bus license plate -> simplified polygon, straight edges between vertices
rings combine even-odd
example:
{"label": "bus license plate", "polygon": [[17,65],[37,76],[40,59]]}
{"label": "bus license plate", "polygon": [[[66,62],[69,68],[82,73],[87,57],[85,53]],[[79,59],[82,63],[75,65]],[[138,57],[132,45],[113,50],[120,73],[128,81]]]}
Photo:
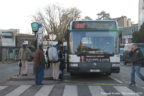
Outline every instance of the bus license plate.
{"label": "bus license plate", "polygon": [[100,69],[90,69],[90,72],[100,72]]}

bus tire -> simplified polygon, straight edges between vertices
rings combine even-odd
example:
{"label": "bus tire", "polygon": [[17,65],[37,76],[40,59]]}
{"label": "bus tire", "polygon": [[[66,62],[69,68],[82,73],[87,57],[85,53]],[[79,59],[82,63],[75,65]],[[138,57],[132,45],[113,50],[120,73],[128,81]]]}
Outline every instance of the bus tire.
{"label": "bus tire", "polygon": [[77,74],[73,73],[70,73],[71,76],[75,76]]}
{"label": "bus tire", "polygon": [[124,61],[124,65],[127,65],[127,63],[128,62]]}
{"label": "bus tire", "polygon": [[112,74],[110,73],[105,73],[106,76],[110,76]]}

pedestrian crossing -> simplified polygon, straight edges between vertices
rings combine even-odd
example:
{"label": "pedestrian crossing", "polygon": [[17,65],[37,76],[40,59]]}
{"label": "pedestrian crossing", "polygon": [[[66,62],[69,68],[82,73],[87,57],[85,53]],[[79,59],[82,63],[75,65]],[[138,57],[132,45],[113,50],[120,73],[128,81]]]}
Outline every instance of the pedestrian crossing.
{"label": "pedestrian crossing", "polygon": [[33,96],[48,96],[49,95],[51,91],[54,86],[55,85],[51,85],[49,86],[46,85],[42,86],[42,88]]}
{"label": "pedestrian crossing", "polygon": [[[54,84],[52,85],[43,85],[39,86],[33,85],[22,85],[15,87],[11,86],[0,86],[0,96],[58,96],[57,91],[61,91],[62,94],[59,94],[59,96],[82,96],[83,95],[79,95],[80,94],[85,94],[84,96],[144,96],[144,89],[143,87],[140,89],[143,89],[143,92],[137,91],[139,90],[134,90],[128,87],[124,86],[113,86],[106,88],[106,86],[94,86],[90,85],[92,86],[75,85],[62,85],[60,86],[64,86],[63,88],[61,87],[55,88],[60,85],[54,85]],[[28,90],[35,90],[37,86],[38,87],[40,88],[33,94],[34,95],[29,94]],[[79,91],[83,89],[87,89],[88,90]],[[10,90],[8,89],[11,88],[13,87],[14,88]],[[8,90],[10,91],[5,92],[3,92],[7,90]],[[55,92],[51,92],[54,90],[55,90]],[[83,92],[83,93],[79,93],[79,92]],[[86,95],[85,93],[87,93]],[[86,88],[83,88],[84,87]]]}
{"label": "pedestrian crossing", "polygon": [[0,86],[0,90],[2,90],[6,88],[8,86]]}
{"label": "pedestrian crossing", "polygon": [[32,86],[30,85],[20,85],[20,86],[11,92],[6,95],[7,96],[19,96],[21,94],[30,87]]}

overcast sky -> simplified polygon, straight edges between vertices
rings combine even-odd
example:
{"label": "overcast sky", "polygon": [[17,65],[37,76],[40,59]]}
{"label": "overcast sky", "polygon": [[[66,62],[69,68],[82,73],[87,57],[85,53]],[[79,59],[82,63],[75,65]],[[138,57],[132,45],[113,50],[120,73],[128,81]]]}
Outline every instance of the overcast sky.
{"label": "overcast sky", "polygon": [[31,33],[31,16],[35,14],[37,12],[44,9],[45,7],[49,5],[56,4],[61,6],[65,8],[73,7],[77,7],[82,13],[82,17],[87,16],[92,17],[90,18],[95,19],[97,18],[96,14],[104,10],[105,11],[110,14],[111,17],[113,18],[122,16],[126,16],[131,19],[133,23],[138,23],[138,8],[139,0],[1,0],[0,3],[0,29],[8,29],[13,28],[20,29],[20,32],[23,33]]}

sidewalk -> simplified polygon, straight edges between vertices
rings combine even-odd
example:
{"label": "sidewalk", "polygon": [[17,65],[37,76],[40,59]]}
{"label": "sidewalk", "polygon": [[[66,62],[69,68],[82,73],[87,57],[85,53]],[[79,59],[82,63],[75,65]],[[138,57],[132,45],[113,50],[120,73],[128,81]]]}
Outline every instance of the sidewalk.
{"label": "sidewalk", "polygon": [[[28,76],[22,76],[18,74],[15,75],[10,77],[8,80],[17,81],[22,81],[25,80],[23,81],[30,80],[34,80],[35,79],[35,75],[33,73],[33,64],[29,64],[29,69]],[[45,69],[44,74],[44,79],[47,80],[52,80],[52,68],[50,67],[49,69]]]}

